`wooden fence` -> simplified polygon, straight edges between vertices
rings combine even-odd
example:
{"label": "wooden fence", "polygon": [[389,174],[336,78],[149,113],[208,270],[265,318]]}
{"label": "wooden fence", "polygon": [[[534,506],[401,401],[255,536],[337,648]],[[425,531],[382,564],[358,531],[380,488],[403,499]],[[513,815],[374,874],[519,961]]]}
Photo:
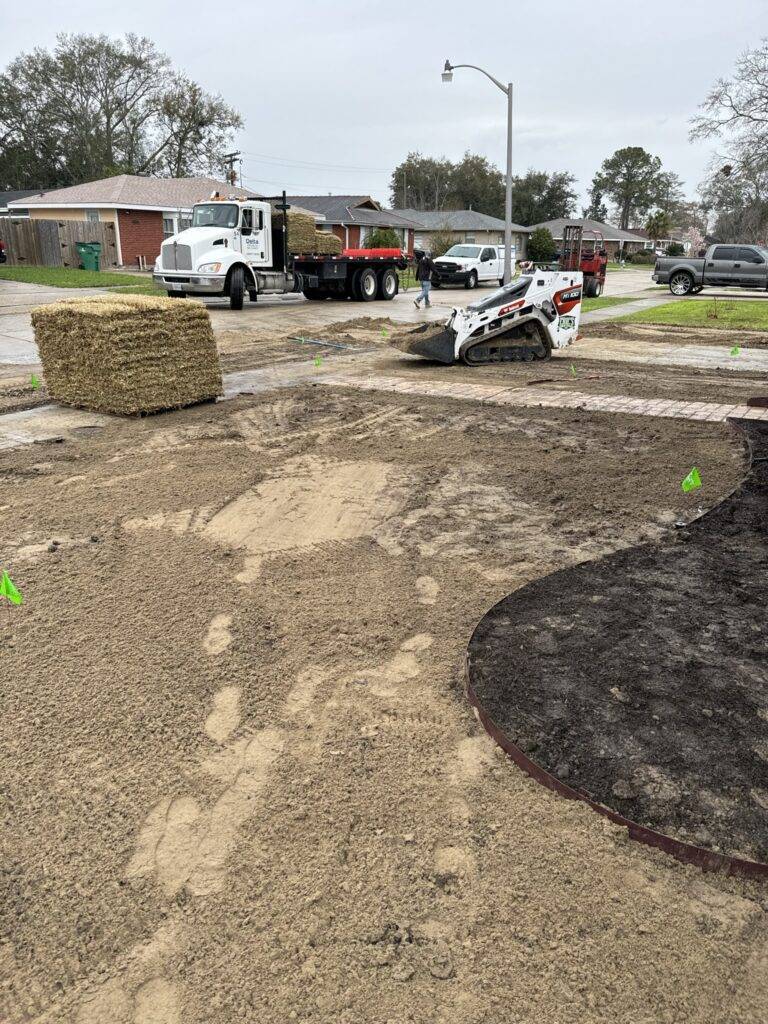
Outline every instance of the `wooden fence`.
{"label": "wooden fence", "polygon": [[80,267],[80,261],[76,246],[76,242],[99,242],[101,246],[101,267],[116,266],[118,262],[114,223],[108,222],[94,222],[63,220],[52,220],[0,217],[0,238],[4,242],[7,255],[7,265],[16,266],[38,265],[60,267]]}

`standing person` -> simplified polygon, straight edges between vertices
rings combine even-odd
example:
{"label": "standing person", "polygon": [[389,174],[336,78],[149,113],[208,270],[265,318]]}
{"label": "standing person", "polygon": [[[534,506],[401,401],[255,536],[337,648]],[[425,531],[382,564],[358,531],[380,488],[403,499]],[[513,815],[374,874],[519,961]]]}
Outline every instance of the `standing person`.
{"label": "standing person", "polygon": [[415,308],[420,308],[420,303],[423,298],[425,304],[425,308],[431,306],[430,298],[431,282],[432,273],[436,272],[436,267],[432,260],[422,250],[413,250],[417,261],[416,270],[416,278],[421,286],[421,291],[418,297],[414,301]]}

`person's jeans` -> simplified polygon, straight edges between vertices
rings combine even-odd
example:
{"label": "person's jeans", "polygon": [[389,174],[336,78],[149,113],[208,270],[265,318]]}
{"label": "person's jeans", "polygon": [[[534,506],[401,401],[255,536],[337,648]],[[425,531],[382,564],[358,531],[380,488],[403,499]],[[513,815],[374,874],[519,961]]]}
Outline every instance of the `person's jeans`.
{"label": "person's jeans", "polygon": [[416,300],[417,305],[423,299],[427,306],[431,304],[430,299],[431,281],[427,279],[420,282],[421,286],[421,291]]}

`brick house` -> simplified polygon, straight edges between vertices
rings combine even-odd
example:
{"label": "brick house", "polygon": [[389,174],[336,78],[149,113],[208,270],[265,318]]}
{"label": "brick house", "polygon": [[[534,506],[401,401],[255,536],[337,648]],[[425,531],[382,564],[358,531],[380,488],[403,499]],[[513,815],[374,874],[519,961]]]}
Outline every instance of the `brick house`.
{"label": "brick house", "polygon": [[159,178],[130,175],[118,175],[112,177],[24,197],[8,203],[8,212],[13,217],[16,206],[32,219],[110,222],[115,225],[118,264],[125,266],[144,264],[151,267],[159,254],[163,239],[190,225],[192,205],[208,198],[213,191],[245,198],[254,193],[211,178]]}
{"label": "brick house", "polygon": [[385,208],[369,196],[340,195],[288,196],[288,203],[314,213],[319,218],[318,229],[333,232],[341,241],[344,248],[360,248],[365,246],[366,238],[370,231],[378,227],[394,229],[400,237],[401,245],[409,254],[413,254],[415,220]]}
{"label": "brick house", "polygon": [[[417,248],[429,251],[431,247],[431,232],[447,231],[454,235],[456,242],[483,245],[503,245],[505,233],[505,221],[473,210],[422,211],[413,209],[395,209],[394,213],[415,223],[415,244]],[[512,241],[517,259],[525,258],[527,238],[532,229],[512,223]]]}

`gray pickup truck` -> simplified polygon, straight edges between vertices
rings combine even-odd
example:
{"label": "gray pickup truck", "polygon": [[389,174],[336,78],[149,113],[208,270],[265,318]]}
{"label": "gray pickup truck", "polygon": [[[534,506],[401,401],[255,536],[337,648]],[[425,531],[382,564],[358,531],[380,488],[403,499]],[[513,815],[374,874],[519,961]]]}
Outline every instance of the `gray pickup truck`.
{"label": "gray pickup truck", "polygon": [[678,296],[699,293],[704,286],[740,287],[764,290],[768,288],[768,249],[754,245],[735,245],[717,244],[709,247],[704,258],[666,257],[657,259],[652,277],[655,283],[668,284],[671,293]]}

